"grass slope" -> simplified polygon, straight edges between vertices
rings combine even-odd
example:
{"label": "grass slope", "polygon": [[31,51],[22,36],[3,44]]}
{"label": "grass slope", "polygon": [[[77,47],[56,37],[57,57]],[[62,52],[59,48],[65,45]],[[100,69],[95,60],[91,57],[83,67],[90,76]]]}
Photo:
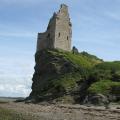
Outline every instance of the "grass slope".
{"label": "grass slope", "polygon": [[120,97],[120,61],[116,61],[112,62],[104,62],[99,64],[95,66],[93,70],[94,71],[94,75],[93,73],[91,80],[93,79],[94,81],[91,85],[88,90],[90,93],[94,93],[99,94],[99,93],[108,95],[109,94],[114,94],[118,96],[119,95]]}
{"label": "grass slope", "polygon": [[[112,88],[115,87],[120,87],[120,82],[114,82],[110,80],[103,80],[96,82],[91,85],[89,89],[89,92],[94,93],[96,94],[97,92],[97,94],[100,93],[105,95],[112,94]],[[118,94],[120,94],[120,91],[117,91]],[[114,90],[114,92],[115,92],[115,91]]]}
{"label": "grass slope", "polygon": [[97,70],[98,69],[109,70],[120,71],[120,61],[115,61],[113,62],[104,62],[100,64],[96,65]]}
{"label": "grass slope", "polygon": [[87,55],[82,53],[74,54],[72,52],[62,51],[64,50],[59,50],[55,49],[57,50],[49,50],[49,51],[53,56],[57,56],[55,55],[59,56],[64,57],[64,58],[69,60],[70,61],[74,64],[78,65],[85,68],[90,68],[94,66],[99,63],[102,63],[102,60],[97,58],[97,57],[91,55],[87,53]]}

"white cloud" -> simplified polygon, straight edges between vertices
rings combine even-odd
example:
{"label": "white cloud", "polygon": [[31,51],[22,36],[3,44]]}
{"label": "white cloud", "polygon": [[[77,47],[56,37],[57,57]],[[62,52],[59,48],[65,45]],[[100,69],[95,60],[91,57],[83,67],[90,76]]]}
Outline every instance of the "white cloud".
{"label": "white cloud", "polygon": [[31,91],[31,90],[24,85],[20,84],[20,85],[15,84],[11,85],[9,83],[7,84],[0,84],[0,96],[4,96],[9,97],[13,96],[14,97],[24,97],[28,96]]}
{"label": "white cloud", "polygon": [[[0,81],[0,96],[6,96],[7,98],[7,96],[11,97],[9,96],[14,97],[18,97],[16,96],[21,97],[25,97],[29,95],[31,90],[32,81],[30,77],[29,77],[25,79],[18,79],[18,77],[14,78],[16,79],[12,79],[9,77],[5,77],[4,79],[0,79],[1,83]],[[4,80],[4,82],[1,81]]]}
{"label": "white cloud", "polygon": [[19,96],[23,97],[28,96],[31,90],[32,80],[32,78],[34,70],[33,67],[34,69],[34,63],[33,59],[21,59],[20,57],[16,57],[18,58],[13,60],[12,58],[7,59],[5,58],[0,58],[0,69],[1,67],[0,74],[0,96],[5,96],[18,97],[16,96],[21,97]]}

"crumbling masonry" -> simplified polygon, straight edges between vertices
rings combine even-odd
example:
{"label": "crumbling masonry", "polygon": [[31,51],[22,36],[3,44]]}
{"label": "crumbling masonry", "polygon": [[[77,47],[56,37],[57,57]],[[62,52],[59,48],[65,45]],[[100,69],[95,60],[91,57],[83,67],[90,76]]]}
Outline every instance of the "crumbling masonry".
{"label": "crumbling masonry", "polygon": [[71,49],[71,44],[72,32],[72,28],[71,30],[72,25],[70,21],[70,19],[68,11],[68,7],[64,4],[62,4],[59,11],[56,14],[55,12],[49,22],[46,32],[42,33],[38,33],[37,44],[37,51],[48,48],[52,49],[57,48],[68,51],[72,50]]}

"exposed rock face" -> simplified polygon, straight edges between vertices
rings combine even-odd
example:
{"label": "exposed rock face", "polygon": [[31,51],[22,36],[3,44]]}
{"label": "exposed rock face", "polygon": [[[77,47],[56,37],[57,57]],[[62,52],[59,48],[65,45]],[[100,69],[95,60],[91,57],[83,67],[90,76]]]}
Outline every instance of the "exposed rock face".
{"label": "exposed rock face", "polygon": [[90,103],[89,104],[102,105],[109,104],[109,101],[107,97],[101,94],[96,94],[94,95],[90,95],[86,96],[85,101],[84,99],[84,103],[88,103],[86,104]]}
{"label": "exposed rock face", "polygon": [[[108,105],[110,101],[111,102],[119,102],[120,100],[120,84],[119,82],[115,82],[111,80],[107,80],[108,78],[110,79],[112,75],[110,71],[107,72],[107,75],[104,69],[101,73],[99,69],[96,69],[96,65],[100,64],[100,62],[104,62],[94,56],[88,55],[90,54],[85,55],[80,53],[76,54],[72,53],[74,52],[69,52],[61,50],[53,49],[55,50],[46,49],[44,50],[38,51],[35,55],[35,61],[36,63],[35,68],[35,72],[33,76],[32,92],[31,93],[27,100],[27,102],[39,102],[43,101],[52,102],[73,103],[78,103],[87,104],[87,103],[99,105]],[[102,78],[101,80],[101,76],[102,74]]]}
{"label": "exposed rock face", "polygon": [[[80,79],[80,75],[76,76],[76,74],[80,72],[80,68],[65,58],[61,55],[56,53],[57,50],[51,51],[47,50],[43,50],[36,53],[35,58],[36,65],[35,66],[35,72],[33,76],[32,93],[31,91],[30,98],[31,98],[35,99],[39,101],[46,100],[55,99],[55,98],[64,96],[66,94],[71,95],[74,90],[75,87],[77,87],[77,82],[75,84],[75,81],[78,81]],[[72,80],[73,78],[74,76],[77,80]]]}

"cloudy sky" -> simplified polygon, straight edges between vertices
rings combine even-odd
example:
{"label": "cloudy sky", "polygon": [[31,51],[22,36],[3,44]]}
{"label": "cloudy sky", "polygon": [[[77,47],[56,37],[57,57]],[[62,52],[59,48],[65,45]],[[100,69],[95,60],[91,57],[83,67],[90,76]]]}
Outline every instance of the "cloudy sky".
{"label": "cloudy sky", "polygon": [[86,51],[99,57],[105,60],[110,60],[108,61],[116,60],[120,60],[120,54],[119,56],[120,48],[120,0],[0,0],[0,96],[26,96],[30,94],[32,81],[31,79],[34,71],[34,55],[36,47],[36,40],[38,32],[44,32],[47,26],[50,17],[52,16],[53,12],[58,10],[61,3],[64,3],[68,5],[73,26],[73,44],[81,51]]}

